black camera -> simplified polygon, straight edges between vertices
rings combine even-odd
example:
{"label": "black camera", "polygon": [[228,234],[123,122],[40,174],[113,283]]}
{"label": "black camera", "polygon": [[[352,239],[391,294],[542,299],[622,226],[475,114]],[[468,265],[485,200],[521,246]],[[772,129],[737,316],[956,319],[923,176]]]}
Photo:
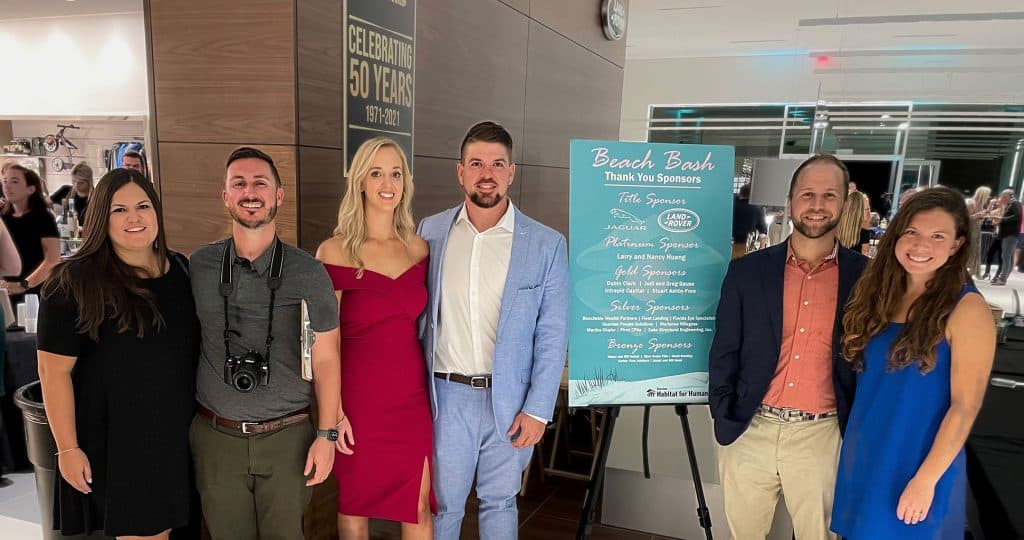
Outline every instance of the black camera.
{"label": "black camera", "polygon": [[249,351],[240,356],[228,355],[224,365],[224,382],[240,392],[247,393],[253,391],[259,385],[267,385],[269,381],[269,361],[257,352]]}

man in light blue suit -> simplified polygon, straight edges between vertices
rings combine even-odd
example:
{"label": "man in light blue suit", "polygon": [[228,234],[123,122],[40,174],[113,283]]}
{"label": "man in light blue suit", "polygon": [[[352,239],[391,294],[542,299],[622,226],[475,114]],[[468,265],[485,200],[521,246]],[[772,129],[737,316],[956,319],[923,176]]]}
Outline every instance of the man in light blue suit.
{"label": "man in light blue suit", "polygon": [[476,492],[480,502],[480,538],[484,540],[517,539],[518,521],[516,498],[521,486],[521,477],[553,411],[566,355],[568,311],[568,266],[566,242],[562,235],[524,215],[508,199],[507,192],[515,177],[511,137],[502,125],[484,121],[471,127],[463,140],[457,174],[466,198],[461,205],[422,220],[417,233],[430,244],[429,301],[420,326],[428,372],[434,422],[435,488],[439,509],[433,525],[436,540],[458,540],[466,501],[476,476]]}

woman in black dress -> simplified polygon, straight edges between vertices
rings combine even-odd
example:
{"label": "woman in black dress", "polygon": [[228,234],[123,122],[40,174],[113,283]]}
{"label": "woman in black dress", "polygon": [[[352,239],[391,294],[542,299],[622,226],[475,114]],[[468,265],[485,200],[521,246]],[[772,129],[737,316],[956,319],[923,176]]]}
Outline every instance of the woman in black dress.
{"label": "woman in black dress", "polygon": [[167,539],[171,530],[188,523],[191,480],[187,434],[194,408],[194,383],[200,331],[184,256],[167,251],[160,203],[151,183],[135,170],[115,169],[100,180],[88,209],[89,227],[81,249],[71,258],[57,267],[44,289],[40,308],[38,342],[39,369],[46,412],[56,441],[60,474],[55,483],[54,523],[65,535],[100,531],[109,536]]}
{"label": "woman in black dress", "polygon": [[54,216],[50,213],[43,181],[37,173],[20,165],[12,164],[6,168],[2,181],[4,200],[0,214],[15,243],[21,258],[21,272],[15,276],[7,276],[0,286],[7,289],[13,302],[20,302],[25,293],[36,294],[50,275],[52,269],[60,260],[60,250],[59,233]]}

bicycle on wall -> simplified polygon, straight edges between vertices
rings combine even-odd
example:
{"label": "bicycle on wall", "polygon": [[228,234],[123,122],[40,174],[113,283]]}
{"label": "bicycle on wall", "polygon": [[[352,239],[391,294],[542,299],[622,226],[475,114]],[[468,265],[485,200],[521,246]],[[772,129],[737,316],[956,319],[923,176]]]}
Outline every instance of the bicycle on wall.
{"label": "bicycle on wall", "polygon": [[79,148],[63,134],[67,128],[75,130],[80,129],[78,126],[57,124],[59,131],[55,134],[48,134],[45,138],[43,145],[44,149],[50,153],[55,153],[63,146],[67,152],[67,157],[66,161],[59,157],[53,158],[52,165],[53,169],[58,172],[69,168],[73,165],[72,152]]}

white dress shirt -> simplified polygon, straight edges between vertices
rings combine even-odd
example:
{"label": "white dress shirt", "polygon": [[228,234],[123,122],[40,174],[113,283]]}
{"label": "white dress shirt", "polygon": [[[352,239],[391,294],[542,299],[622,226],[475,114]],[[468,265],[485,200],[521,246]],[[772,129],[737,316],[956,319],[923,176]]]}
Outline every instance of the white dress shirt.
{"label": "white dress shirt", "polygon": [[442,264],[439,326],[435,352],[435,372],[456,373],[470,376],[491,374],[500,310],[510,261],[515,225],[515,212],[511,201],[504,215],[493,228],[479,232],[469,220],[465,206],[461,209],[449,235]]}

